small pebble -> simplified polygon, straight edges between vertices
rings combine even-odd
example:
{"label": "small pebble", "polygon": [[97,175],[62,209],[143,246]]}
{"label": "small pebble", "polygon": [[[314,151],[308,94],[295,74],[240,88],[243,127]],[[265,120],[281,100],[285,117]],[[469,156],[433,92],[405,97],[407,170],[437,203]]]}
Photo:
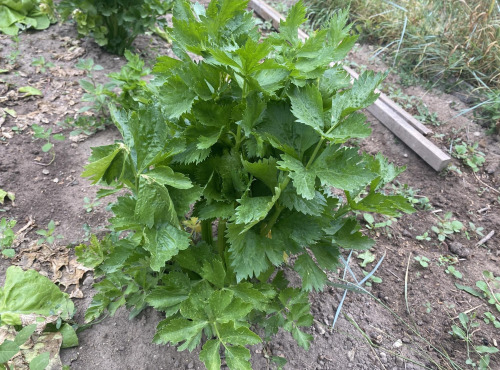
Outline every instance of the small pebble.
{"label": "small pebble", "polygon": [[59,181],[59,179],[58,178],[54,178],[52,181],[55,183],[58,183]]}
{"label": "small pebble", "polygon": [[393,348],[398,348],[402,347],[403,344],[401,339],[399,339],[393,344]]}
{"label": "small pebble", "polygon": [[43,169],[42,172],[45,176],[46,175],[50,174],[50,171],[46,169]]}
{"label": "small pebble", "polygon": [[387,356],[385,352],[381,352],[380,355],[380,359],[383,364],[386,364],[387,362]]}

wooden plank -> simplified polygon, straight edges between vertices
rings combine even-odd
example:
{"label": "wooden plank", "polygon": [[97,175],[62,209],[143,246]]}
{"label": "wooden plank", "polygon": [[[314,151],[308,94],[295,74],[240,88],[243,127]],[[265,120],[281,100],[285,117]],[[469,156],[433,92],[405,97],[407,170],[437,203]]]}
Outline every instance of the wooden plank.
{"label": "wooden plank", "polygon": [[[384,94],[381,95],[377,101],[366,109],[373,115],[434,169],[439,172],[446,167],[452,158],[444,152],[422,135],[422,133],[427,134],[431,131],[410,115]],[[272,22],[275,29],[279,30],[279,24],[281,19],[285,19],[281,14],[261,0],[250,0],[249,5],[256,13],[264,19]],[[354,78],[358,77],[357,73],[348,67],[344,67],[349,74]],[[308,38],[307,34],[299,29],[299,36],[302,40]]]}
{"label": "wooden plank", "polygon": [[383,101],[379,100],[377,104],[373,104],[366,109],[382,123],[395,135],[426,162],[436,171],[440,171],[447,167],[451,160],[451,157],[444,152],[420,133],[404,119],[398,115],[388,106]]}

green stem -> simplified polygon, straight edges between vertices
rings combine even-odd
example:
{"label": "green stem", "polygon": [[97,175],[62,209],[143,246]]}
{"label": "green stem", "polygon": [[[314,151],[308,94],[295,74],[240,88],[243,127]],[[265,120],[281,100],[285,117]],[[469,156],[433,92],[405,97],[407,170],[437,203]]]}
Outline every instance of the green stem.
{"label": "green stem", "polygon": [[201,220],[202,240],[205,241],[208,245],[213,245],[212,223],[211,220],[203,220],[202,222]]}
{"label": "green stem", "polygon": [[316,155],[317,155],[319,150],[323,144],[324,140],[324,138],[321,138],[314,150],[314,151],[305,167],[306,169],[306,171],[315,159],[316,159]]}
{"label": "green stem", "polygon": [[[275,224],[277,221],[284,207],[277,204],[275,206],[275,210],[268,222],[265,226],[261,231],[261,236],[267,236],[269,232]],[[280,191],[283,191],[288,185],[292,178],[288,177],[280,184]]]}
{"label": "green stem", "polygon": [[237,131],[235,142],[235,151],[238,152],[240,148],[241,142],[241,126],[239,125],[238,124]]}
{"label": "green stem", "polygon": [[226,229],[226,220],[220,219],[219,218],[218,231],[218,238],[217,240],[218,252],[223,262],[225,260],[224,255],[226,247],[225,231]]}

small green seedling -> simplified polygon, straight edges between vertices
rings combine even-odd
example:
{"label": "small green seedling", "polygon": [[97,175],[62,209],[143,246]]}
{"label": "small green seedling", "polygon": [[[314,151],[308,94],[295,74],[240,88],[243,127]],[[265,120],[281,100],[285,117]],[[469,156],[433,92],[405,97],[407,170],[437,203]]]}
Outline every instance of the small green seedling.
{"label": "small green seedling", "polygon": [[420,241],[431,241],[431,237],[430,237],[428,232],[427,231],[425,232],[421,235],[416,236],[416,239]]}
{"label": "small green seedling", "polygon": [[14,257],[15,253],[14,249],[10,248],[15,240],[15,234],[13,229],[16,224],[16,220],[8,220],[5,218],[0,219],[0,250],[3,255],[9,258]]}
{"label": "small green seedling", "polygon": [[45,230],[37,230],[36,232],[37,234],[42,236],[42,238],[38,239],[37,244],[47,243],[48,244],[52,244],[54,243],[56,239],[61,239],[65,238],[62,235],[58,234],[59,235],[54,235],[55,230],[56,226],[55,222],[52,219],[48,224],[47,229]]}
{"label": "small green seedling", "polygon": [[482,227],[476,227],[474,223],[470,222],[469,223],[469,230],[465,230],[464,232],[468,240],[470,240],[472,236],[472,233],[476,234],[478,236],[483,237],[484,235],[482,231],[485,229]]}
{"label": "small green seedling", "polygon": [[93,211],[95,207],[97,207],[101,203],[97,201],[96,200],[92,201],[88,197],[84,197],[84,206],[83,206],[87,213],[89,213]]}
{"label": "small green seedling", "polygon": [[442,242],[450,235],[455,233],[459,233],[465,229],[463,223],[457,220],[452,219],[453,213],[449,212],[445,214],[444,218],[439,218],[437,225],[431,227],[431,230],[438,235],[438,240]]}
{"label": "small green seedling", "polygon": [[417,256],[413,258],[424,268],[428,268],[430,260],[427,257],[423,256]]}
{"label": "small green seedling", "polygon": [[[498,348],[491,346],[474,346],[472,340],[472,334],[480,325],[479,321],[477,321],[474,313],[470,319],[465,313],[460,313],[458,318],[459,318],[460,325],[452,325],[450,334],[466,342],[467,348],[467,357],[466,364],[474,367],[478,366],[479,369],[483,370],[490,369],[489,365],[490,361],[490,355],[499,352]],[[479,357],[478,364],[471,358],[473,350]]]}
{"label": "small green seedling", "polygon": [[454,266],[448,266],[446,270],[444,271],[448,274],[449,274],[453,275],[455,278],[459,279],[462,279],[463,277],[463,275],[457,270],[456,270]]}
{"label": "small green seedling", "polygon": [[57,141],[61,141],[65,140],[65,136],[61,134],[53,134],[51,127],[46,130],[42,127],[34,123],[31,127],[32,127],[34,134],[33,136],[35,140],[40,139],[45,141],[45,143],[41,148],[44,153],[51,152],[52,156],[51,161],[46,165],[50,165],[55,159],[55,155],[54,145],[52,141],[53,140]]}
{"label": "small green seedling", "polygon": [[[366,286],[371,287],[373,282],[373,284],[379,284],[383,282],[382,278],[378,277],[374,275],[372,275],[365,283]],[[367,276],[369,272],[362,270],[364,276]]]}
{"label": "small green seedling", "polygon": [[461,144],[456,144],[452,153],[453,157],[460,159],[475,172],[479,171],[479,167],[483,165],[485,161],[485,154],[477,149],[479,144],[476,142],[471,145],[464,142],[459,143]]}
{"label": "small green seedling", "polygon": [[430,313],[432,311],[432,307],[430,302],[426,302],[426,303],[422,305],[425,307],[426,307],[426,313]]}
{"label": "small green seedling", "polygon": [[484,321],[487,324],[491,323],[495,328],[500,328],[500,321],[498,321],[496,317],[490,312],[485,312],[484,315],[485,316]]}
{"label": "small green seedling", "polygon": [[42,73],[45,73],[48,68],[56,67],[55,66],[52,62],[48,61],[47,62],[43,56],[38,57],[40,58],[36,58],[32,61],[31,65],[37,68],[38,71]]}
{"label": "small green seedling", "polygon": [[371,263],[375,261],[375,255],[368,250],[366,250],[366,251],[358,255],[357,258],[362,260],[362,263],[361,261],[360,265],[363,269],[365,267],[370,263]]}

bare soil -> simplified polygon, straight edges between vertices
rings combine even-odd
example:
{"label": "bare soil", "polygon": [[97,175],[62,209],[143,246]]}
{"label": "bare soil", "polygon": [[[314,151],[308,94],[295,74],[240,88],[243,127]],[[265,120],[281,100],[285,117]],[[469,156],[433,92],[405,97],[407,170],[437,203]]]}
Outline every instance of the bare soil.
{"label": "bare soil", "polygon": [[[309,351],[301,350],[287,332],[281,332],[271,343],[252,347],[252,364],[255,369],[275,368],[269,358],[280,354],[289,360],[284,369],[406,369],[435,368],[430,358],[447,368],[451,368],[429,344],[433,344],[464,368],[467,355],[465,343],[448,334],[460,312],[470,311],[469,316],[475,313],[482,325],[471,335],[473,344],[499,346],[500,330],[483,322],[484,312],[489,311],[500,317],[493,306],[456,288],[455,283],[471,286],[482,279],[482,270],[489,270],[500,276],[500,146],[497,137],[487,135],[484,129],[465,116],[455,117],[465,105],[454,96],[415,86],[401,89],[407,95],[420,97],[438,117],[441,125],[433,127],[435,135],[431,140],[444,150],[449,150],[452,138],[479,142],[479,150],[486,154],[486,163],[476,175],[455,158],[452,163],[463,172],[447,171],[436,173],[373,117],[369,116],[374,135],[360,143],[361,149],[373,154],[381,152],[396,164],[407,168],[397,181],[419,191],[419,195],[428,197],[433,210],[421,210],[403,217],[386,228],[364,229],[378,241],[372,251],[378,259],[365,267],[368,272],[384,254],[385,258],[375,275],[383,280],[368,289],[398,316],[366,294],[349,292],[335,329],[331,328],[333,317],[344,291],[333,287],[312,295],[311,300],[315,323],[311,330],[315,340]],[[16,193],[16,200],[0,206],[4,211],[0,216],[17,219],[16,231],[33,219],[37,227],[31,225],[16,247],[17,258],[0,260],[0,283],[3,283],[5,269],[12,263],[35,267],[55,280],[59,272],[73,277],[61,287],[73,294],[78,310],[75,320],[83,325],[83,313],[93,297],[92,274],[75,267],[72,251],[62,247],[75,245],[86,240],[89,234],[82,227],[87,223],[93,232],[99,232],[106,226],[108,214],[104,201],[89,212],[84,207],[84,197],[94,200],[97,189],[80,176],[92,147],[110,143],[119,138],[118,132],[110,127],[89,137],[55,143],[55,161],[46,167],[52,156],[41,151],[42,142],[33,140],[31,125],[35,123],[68,136],[70,130],[63,130],[55,123],[77,114],[82,93],[77,81],[84,75],[74,67],[79,58],[92,58],[105,69],[98,74],[103,82],[107,73],[119,70],[125,60],[104,52],[89,40],[78,40],[74,25],[52,25],[44,32],[27,32],[20,35],[19,53],[14,69],[0,76],[0,107],[16,110],[17,118],[7,116],[0,126],[0,188]],[[203,369],[197,353],[178,352],[173,348],[151,344],[156,325],[161,319],[161,314],[149,309],[131,321],[124,309],[79,334],[80,346],[62,351],[62,361],[73,369]],[[449,211],[469,229],[469,237],[463,232],[451,235],[442,243],[430,229]],[[46,227],[51,219],[57,222],[56,234],[65,236],[46,254],[33,254],[33,242],[39,238],[35,231]],[[136,50],[151,62],[156,54],[167,53],[168,45],[153,37],[144,36],[135,41]],[[372,52],[368,46],[361,46],[350,56],[350,60],[378,71],[388,69],[382,61],[370,59]],[[9,55],[17,49],[10,37],[0,35],[0,68],[5,68]],[[481,237],[470,231],[469,222],[483,229],[484,236],[494,230],[494,235],[480,247],[476,244]],[[28,85],[40,89],[44,96],[23,98],[16,89]],[[56,65],[43,73],[30,63],[41,55]],[[464,276],[460,279],[445,273],[448,263],[445,258]],[[49,265],[63,255],[69,262],[56,271]],[[358,258],[352,258],[351,267],[355,274],[362,276]],[[422,268],[414,256],[426,256],[430,261],[428,268]],[[499,354],[492,356],[490,368],[500,369]],[[399,77],[391,74],[386,82],[398,87]],[[420,241],[415,238],[427,231],[432,241]]]}

